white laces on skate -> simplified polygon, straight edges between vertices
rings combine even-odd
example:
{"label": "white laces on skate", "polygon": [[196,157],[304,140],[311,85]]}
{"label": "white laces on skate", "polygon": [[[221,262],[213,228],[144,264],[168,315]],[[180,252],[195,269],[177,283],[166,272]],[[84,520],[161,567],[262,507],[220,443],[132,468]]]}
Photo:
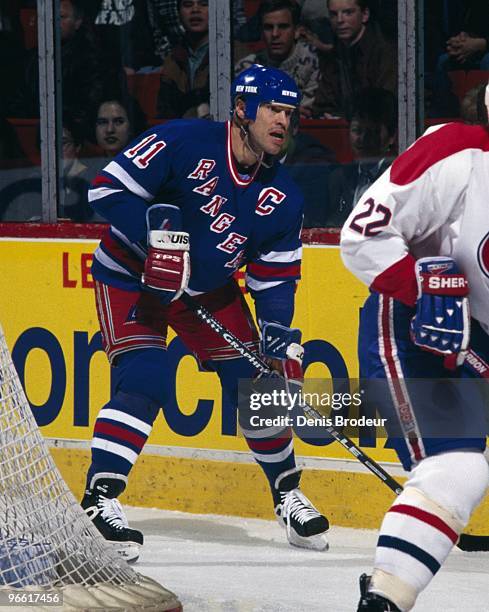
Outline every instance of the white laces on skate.
{"label": "white laces on skate", "polygon": [[291,545],[318,551],[326,551],[329,547],[328,542],[325,535],[329,527],[327,519],[316,509],[305,495],[297,488],[290,491],[280,491],[280,503],[275,510],[279,522],[286,530],[288,540]]}
{"label": "white laces on skate", "polygon": [[291,491],[281,493],[282,501],[282,516],[286,519],[287,529],[290,529],[290,517],[303,525],[310,520],[322,516],[299,489],[294,489]]}
{"label": "white laces on skate", "polygon": [[121,505],[117,498],[107,498],[103,496],[99,496],[97,502],[97,506],[100,515],[108,524],[117,529],[129,528],[128,520],[125,516]]}

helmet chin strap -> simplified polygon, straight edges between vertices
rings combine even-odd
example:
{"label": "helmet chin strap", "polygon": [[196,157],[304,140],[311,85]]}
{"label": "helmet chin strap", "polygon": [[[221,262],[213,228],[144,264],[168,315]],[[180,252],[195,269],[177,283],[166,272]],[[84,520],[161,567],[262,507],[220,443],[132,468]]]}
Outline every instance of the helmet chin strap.
{"label": "helmet chin strap", "polygon": [[244,145],[251,153],[256,159],[257,163],[266,168],[271,168],[272,165],[264,161],[264,152],[258,153],[254,150],[252,145],[250,141],[249,132],[248,126],[246,126],[240,121],[240,129],[243,136],[243,141]]}

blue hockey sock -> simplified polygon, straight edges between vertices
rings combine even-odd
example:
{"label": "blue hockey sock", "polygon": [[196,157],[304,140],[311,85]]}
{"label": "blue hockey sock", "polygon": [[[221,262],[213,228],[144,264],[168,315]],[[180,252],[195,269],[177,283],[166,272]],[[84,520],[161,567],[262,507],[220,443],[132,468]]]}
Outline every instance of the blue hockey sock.
{"label": "blue hockey sock", "polygon": [[114,396],[101,410],[96,420],[91,448],[92,462],[87,475],[87,488],[90,488],[93,475],[98,474],[127,476],[140,453],[148,437],[159,409],[158,404],[145,397],[118,391]]}

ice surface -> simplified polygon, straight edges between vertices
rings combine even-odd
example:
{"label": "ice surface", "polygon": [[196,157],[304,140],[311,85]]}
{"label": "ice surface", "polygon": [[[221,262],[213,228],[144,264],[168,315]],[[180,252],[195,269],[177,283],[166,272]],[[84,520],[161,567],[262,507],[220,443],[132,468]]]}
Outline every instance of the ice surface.
{"label": "ice surface", "polygon": [[[126,508],[131,526],[143,530],[146,540],[140,559],[135,568],[142,573],[154,578],[178,594],[184,606],[184,612],[356,612],[359,594],[358,578],[361,573],[370,570],[376,539],[376,531],[332,527],[330,533],[330,550],[322,553],[293,548],[287,544],[284,531],[276,522],[215,515],[197,515],[151,509]],[[489,553],[464,553],[454,549],[445,565],[419,599],[415,608],[415,612],[489,612]]]}

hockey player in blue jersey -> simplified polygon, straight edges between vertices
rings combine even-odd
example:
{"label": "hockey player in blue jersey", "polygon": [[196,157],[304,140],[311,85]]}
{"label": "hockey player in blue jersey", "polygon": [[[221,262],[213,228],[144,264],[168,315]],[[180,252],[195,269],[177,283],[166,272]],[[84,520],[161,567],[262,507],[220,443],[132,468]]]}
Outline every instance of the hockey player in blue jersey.
{"label": "hockey player in blue jersey", "polygon": [[[237,406],[239,379],[255,377],[254,368],[214,332],[205,326],[178,298],[185,290],[199,301],[248,346],[258,350],[286,375],[302,376],[300,360],[288,358],[287,347],[300,341],[300,332],[289,328],[293,317],[295,287],[300,275],[303,204],[301,193],[277,159],[288,131],[291,117],[300,105],[300,94],[294,80],[280,70],[254,65],[240,74],[231,86],[232,118],[227,123],[176,120],[155,127],[141,135],[103,169],[93,183],[89,196],[95,210],[111,224],[95,254],[92,271],[95,281],[96,305],[105,349],[111,364],[115,383],[111,399],[101,410],[95,424],[87,486],[82,505],[104,536],[113,541],[127,558],[135,560],[144,538],[140,532],[129,528],[117,498],[124,489],[131,469],[145,443],[160,407],[165,405],[167,377],[166,329],[169,324],[198,359],[219,375],[225,398]],[[300,472],[295,463],[291,431],[286,427],[252,428],[240,417],[240,425],[251,451],[270,483],[276,515],[293,545],[325,551],[328,523],[299,489]],[[261,330],[262,341],[232,274],[243,265]]]}

